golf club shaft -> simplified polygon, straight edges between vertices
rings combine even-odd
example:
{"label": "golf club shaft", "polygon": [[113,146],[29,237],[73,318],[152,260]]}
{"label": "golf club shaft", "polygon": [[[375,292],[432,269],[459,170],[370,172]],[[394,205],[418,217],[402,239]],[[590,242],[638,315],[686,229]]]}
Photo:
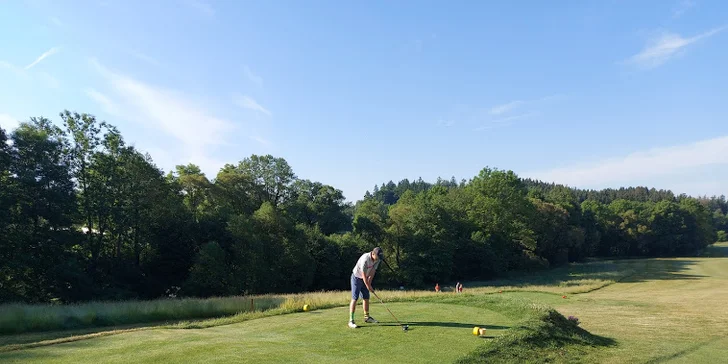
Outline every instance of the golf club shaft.
{"label": "golf club shaft", "polygon": [[399,325],[403,325],[402,324],[391,311],[387,307],[384,303],[382,299],[375,293],[377,292],[373,292],[374,294],[382,304],[393,317],[397,322]]}
{"label": "golf club shaft", "polygon": [[391,271],[396,274],[395,275],[398,273],[394,271],[391,267],[386,260],[382,259],[382,260],[385,264],[390,270]]}

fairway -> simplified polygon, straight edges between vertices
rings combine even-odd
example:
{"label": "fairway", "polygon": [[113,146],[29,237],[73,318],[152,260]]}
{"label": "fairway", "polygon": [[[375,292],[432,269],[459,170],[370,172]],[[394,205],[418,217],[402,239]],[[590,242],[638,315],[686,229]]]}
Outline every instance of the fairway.
{"label": "fairway", "polygon": [[479,338],[471,334],[473,326],[487,327],[490,336],[497,336],[509,328],[513,321],[496,312],[463,305],[428,303],[393,303],[387,305],[401,322],[409,324],[409,332],[404,332],[380,303],[372,303],[371,314],[379,320],[380,324],[363,324],[360,305],[356,316],[359,329],[347,328],[348,307],[277,316],[249,321],[237,324],[201,329],[159,329],[122,334],[0,354],[0,362],[15,362],[89,363],[102,361],[114,363],[149,362],[307,362],[313,363],[374,362],[414,363],[419,362],[450,362],[470,352],[488,338]]}
{"label": "fairway", "polygon": [[613,338],[619,343],[616,347],[594,352],[585,362],[618,363],[715,363],[728,357],[728,254],[728,243],[719,243],[707,248],[702,257],[684,258],[627,260],[619,263],[636,272],[619,282],[593,292],[575,296],[566,303],[553,304],[563,315],[577,315],[582,322],[582,327],[594,334]]}

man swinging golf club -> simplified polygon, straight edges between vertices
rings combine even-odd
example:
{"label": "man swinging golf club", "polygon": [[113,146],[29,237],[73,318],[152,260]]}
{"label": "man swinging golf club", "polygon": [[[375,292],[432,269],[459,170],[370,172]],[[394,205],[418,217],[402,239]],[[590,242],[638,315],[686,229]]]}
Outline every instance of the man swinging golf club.
{"label": "man swinging golf club", "polygon": [[370,252],[365,253],[361,255],[353,269],[351,277],[351,281],[352,299],[350,305],[350,316],[348,326],[351,328],[358,328],[354,321],[354,315],[358,298],[361,296],[363,300],[364,322],[369,323],[378,323],[378,321],[369,315],[369,306],[370,292],[374,291],[371,284],[377,269],[383,257],[382,248],[376,247]]}

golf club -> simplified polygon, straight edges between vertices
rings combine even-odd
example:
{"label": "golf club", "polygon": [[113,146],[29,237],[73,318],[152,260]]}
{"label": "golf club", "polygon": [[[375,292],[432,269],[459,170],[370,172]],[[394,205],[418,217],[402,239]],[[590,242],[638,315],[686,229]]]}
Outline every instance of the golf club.
{"label": "golf club", "polygon": [[400,276],[399,271],[395,271],[388,263],[383,257],[380,258],[390,270],[397,278],[401,287],[402,284],[402,281]]}
{"label": "golf club", "polygon": [[388,263],[387,261],[382,258],[380,258],[390,270],[391,271],[396,275],[397,275],[397,272],[394,271]]}
{"label": "golf club", "polygon": [[377,292],[372,292],[382,304],[393,317],[398,324],[402,326],[403,331],[407,331],[408,329],[408,325],[403,325],[396,317],[387,307],[384,303],[382,299],[375,293]]}

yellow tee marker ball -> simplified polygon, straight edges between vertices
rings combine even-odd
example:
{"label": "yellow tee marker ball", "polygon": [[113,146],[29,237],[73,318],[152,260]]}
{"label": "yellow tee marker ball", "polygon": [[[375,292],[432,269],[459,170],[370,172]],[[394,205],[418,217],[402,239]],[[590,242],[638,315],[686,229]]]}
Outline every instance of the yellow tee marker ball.
{"label": "yellow tee marker ball", "polygon": [[303,308],[304,311],[309,311],[309,305],[304,305]]}
{"label": "yellow tee marker ball", "polygon": [[479,333],[480,328],[478,327],[474,327],[472,332],[474,336],[475,335],[478,335]]}

